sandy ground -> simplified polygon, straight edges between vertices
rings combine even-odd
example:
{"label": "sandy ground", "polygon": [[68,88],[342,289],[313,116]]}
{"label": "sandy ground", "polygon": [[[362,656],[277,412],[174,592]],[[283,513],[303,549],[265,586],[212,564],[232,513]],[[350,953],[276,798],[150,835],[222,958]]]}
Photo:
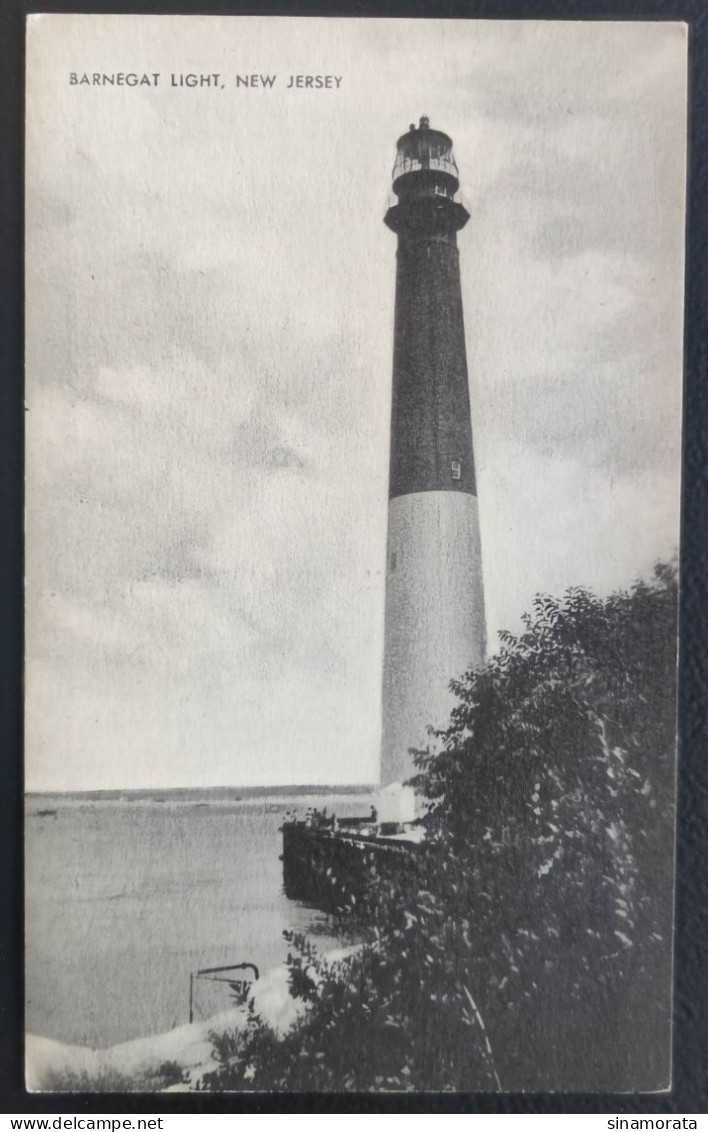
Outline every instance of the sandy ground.
{"label": "sandy ground", "polygon": [[[181,1026],[167,1032],[133,1040],[102,1049],[69,1045],[33,1034],[27,1034],[25,1060],[26,1086],[29,1091],[54,1091],[56,1079],[67,1073],[76,1074],[86,1073],[92,1078],[112,1071],[137,1080],[150,1076],[165,1062],[175,1062],[190,1074],[189,1086],[172,1086],[170,1091],[195,1087],[204,1073],[214,1068],[209,1034],[214,1031],[225,1031],[243,1026],[246,1015],[243,1008],[233,1008],[205,1020]],[[282,1031],[291,1025],[302,1007],[288,993],[288,968],[284,965],[268,972],[254,985],[253,996],[257,1012],[273,1026]],[[329,959],[340,958],[339,954],[330,953]]]}
{"label": "sandy ground", "polygon": [[[246,1011],[241,1007],[236,1007],[197,1022],[186,1024],[162,1033],[132,1040],[101,1049],[66,1044],[30,1033],[26,1035],[25,1058],[26,1086],[29,1092],[57,1091],[56,1080],[69,1072],[73,1076],[85,1073],[92,1079],[109,1072],[136,1079],[136,1090],[140,1089],[140,1081],[155,1075],[164,1062],[175,1063],[189,1075],[188,1083],[170,1086],[166,1091],[188,1091],[196,1088],[204,1074],[215,1068],[209,1033],[238,1029],[245,1025]],[[281,1033],[291,1026],[303,1009],[303,1004],[290,995],[288,987],[288,966],[283,964],[265,973],[259,981],[253,984],[252,996],[257,1014]],[[355,945],[329,950],[323,955],[330,963],[342,960],[358,949]]]}

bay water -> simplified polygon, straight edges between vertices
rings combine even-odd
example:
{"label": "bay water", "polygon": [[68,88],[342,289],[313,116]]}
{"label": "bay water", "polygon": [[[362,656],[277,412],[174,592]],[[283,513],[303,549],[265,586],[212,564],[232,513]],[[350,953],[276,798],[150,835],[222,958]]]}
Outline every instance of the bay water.
{"label": "bay water", "polygon": [[[67,1043],[100,1047],[173,1028],[188,1021],[190,973],[198,969],[247,962],[256,964],[261,974],[285,960],[289,947],[283,931],[309,932],[322,950],[335,945],[332,926],[319,912],[287,899],[282,891],[281,824],[290,812],[303,816],[310,806],[345,816],[369,812],[370,793],[241,796],[235,791],[182,791],[138,796],[34,795],[26,799],[25,845],[26,973],[26,1030]],[[196,980],[195,1019],[199,1017],[201,984]]]}

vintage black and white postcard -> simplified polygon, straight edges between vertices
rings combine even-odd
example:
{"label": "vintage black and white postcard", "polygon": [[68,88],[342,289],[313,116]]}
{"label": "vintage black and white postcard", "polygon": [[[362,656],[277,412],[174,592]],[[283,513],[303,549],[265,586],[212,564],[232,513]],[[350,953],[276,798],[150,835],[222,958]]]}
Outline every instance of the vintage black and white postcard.
{"label": "vintage black and white postcard", "polygon": [[680,23],[511,21],[49,14],[28,17],[26,117],[27,504],[26,725],[26,1074],[33,1091],[654,1091],[671,1087],[676,682],[686,144],[686,27]]}

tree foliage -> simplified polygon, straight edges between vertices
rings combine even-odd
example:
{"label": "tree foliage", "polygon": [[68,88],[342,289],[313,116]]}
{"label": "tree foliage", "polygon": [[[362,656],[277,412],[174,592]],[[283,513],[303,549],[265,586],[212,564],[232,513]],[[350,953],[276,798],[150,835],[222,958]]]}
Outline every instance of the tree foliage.
{"label": "tree foliage", "polygon": [[346,1090],[656,1089],[668,1064],[671,961],[677,587],[675,566],[660,565],[651,580],[602,600],[578,588],[559,598],[538,596],[518,635],[502,634],[502,647],[483,669],[469,672],[452,686],[459,700],[446,729],[437,733],[436,753],[418,753],[416,787],[427,801],[426,834],[413,872],[373,884],[366,920],[367,939],[343,962],[328,965],[305,940],[292,938],[291,992],[305,1004],[301,1019],[285,1035],[277,1035],[252,1011],[245,1030],[216,1040],[217,1067],[205,1083],[212,1088]]}

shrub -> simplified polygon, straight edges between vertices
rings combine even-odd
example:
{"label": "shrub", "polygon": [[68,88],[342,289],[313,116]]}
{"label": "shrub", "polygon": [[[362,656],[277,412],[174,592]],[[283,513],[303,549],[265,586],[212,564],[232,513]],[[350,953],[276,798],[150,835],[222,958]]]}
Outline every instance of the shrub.
{"label": "shrub", "polygon": [[659,565],[651,581],[602,599],[575,588],[559,599],[539,595],[519,635],[504,633],[499,654],[452,685],[459,702],[434,754],[418,753],[416,787],[427,801],[426,837],[411,873],[372,882],[364,944],[345,961],[329,965],[304,939],[291,939],[290,991],[307,1006],[299,1021],[281,1037],[251,1010],[245,1031],[213,1039],[217,1067],[204,1081],[210,1089],[334,1090],[654,1089],[664,1082],[668,1065],[671,963],[677,582],[675,566]]}

